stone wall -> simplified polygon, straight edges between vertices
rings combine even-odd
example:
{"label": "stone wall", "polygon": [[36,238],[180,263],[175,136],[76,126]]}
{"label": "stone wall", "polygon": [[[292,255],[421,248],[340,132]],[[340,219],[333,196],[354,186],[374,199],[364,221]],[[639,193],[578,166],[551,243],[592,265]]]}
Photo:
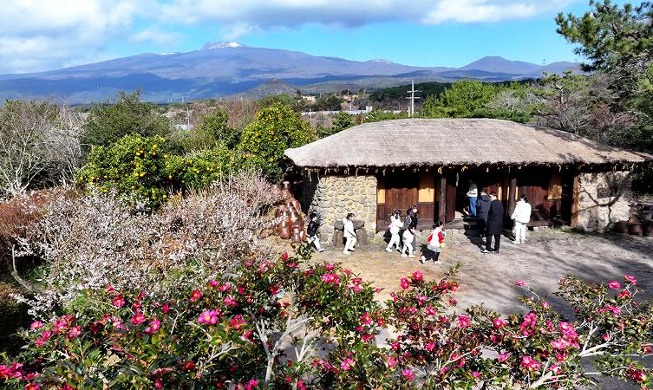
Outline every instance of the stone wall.
{"label": "stone wall", "polygon": [[343,219],[350,211],[355,214],[354,219],[362,220],[369,237],[373,237],[376,231],[376,208],[377,180],[376,176],[362,175],[351,176],[337,175],[318,175],[314,174],[305,178],[305,184],[300,201],[305,211],[312,210],[319,212],[322,217],[322,224],[320,228],[322,242],[331,242],[333,235],[335,221]]}
{"label": "stone wall", "polygon": [[578,227],[584,230],[602,232],[619,220],[629,220],[630,214],[631,180],[629,172],[620,171],[616,172],[580,173],[579,178],[579,212]]}

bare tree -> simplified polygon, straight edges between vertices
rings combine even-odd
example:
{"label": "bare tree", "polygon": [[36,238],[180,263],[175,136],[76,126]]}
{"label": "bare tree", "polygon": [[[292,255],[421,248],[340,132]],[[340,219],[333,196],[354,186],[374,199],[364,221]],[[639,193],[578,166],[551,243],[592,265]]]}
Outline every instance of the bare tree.
{"label": "bare tree", "polygon": [[82,121],[80,115],[74,112],[68,107],[47,102],[8,100],[0,109],[0,195],[11,196],[21,193],[30,188],[72,180],[80,161],[79,135]]}

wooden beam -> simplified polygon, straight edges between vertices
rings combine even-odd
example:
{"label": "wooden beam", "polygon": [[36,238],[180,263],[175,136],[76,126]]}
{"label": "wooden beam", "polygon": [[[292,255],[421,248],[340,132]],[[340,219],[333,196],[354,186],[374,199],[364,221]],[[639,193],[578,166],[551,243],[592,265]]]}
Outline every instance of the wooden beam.
{"label": "wooden beam", "polygon": [[571,227],[577,227],[579,224],[580,215],[579,217],[580,207],[579,203],[580,193],[580,180],[578,174],[574,176],[573,183],[572,198],[571,215],[571,219],[570,223]]}
{"label": "wooden beam", "polygon": [[514,210],[516,203],[515,199],[516,197],[517,184],[517,180],[515,177],[511,177],[513,178],[510,178],[508,196],[507,211],[506,215],[510,215]]}
{"label": "wooden beam", "polygon": [[439,195],[439,202],[438,217],[439,221],[444,223],[446,219],[447,205],[447,181],[445,176],[441,174],[440,178]]}

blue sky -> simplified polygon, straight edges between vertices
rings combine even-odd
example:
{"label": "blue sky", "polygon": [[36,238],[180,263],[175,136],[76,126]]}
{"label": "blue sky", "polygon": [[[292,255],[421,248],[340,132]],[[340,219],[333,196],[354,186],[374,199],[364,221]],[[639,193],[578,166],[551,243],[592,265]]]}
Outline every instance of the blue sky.
{"label": "blue sky", "polygon": [[[382,59],[413,66],[437,66],[460,67],[485,56],[496,55],[512,60],[526,61],[538,64],[560,61],[582,61],[573,52],[574,47],[557,34],[554,19],[558,12],[569,13],[579,16],[590,9],[588,0],[369,0],[362,2],[347,0],[10,0],[4,0],[0,20],[0,74],[36,72],[146,53],[185,52],[200,49],[205,42],[236,41],[249,46],[295,50],[314,55],[332,56],[361,61]],[[627,1],[611,1],[617,5]]]}

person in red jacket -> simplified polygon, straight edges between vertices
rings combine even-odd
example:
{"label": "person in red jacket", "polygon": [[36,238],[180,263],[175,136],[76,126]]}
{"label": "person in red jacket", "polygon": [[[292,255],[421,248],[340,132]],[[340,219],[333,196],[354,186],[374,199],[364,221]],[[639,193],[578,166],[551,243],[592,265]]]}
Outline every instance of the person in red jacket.
{"label": "person in red jacket", "polygon": [[427,239],[427,245],[420,259],[420,263],[424,264],[423,263],[428,260],[432,260],[437,263],[439,259],[440,254],[445,245],[444,243],[446,235],[442,222],[438,221],[437,223],[433,225],[434,229],[430,235]]}

